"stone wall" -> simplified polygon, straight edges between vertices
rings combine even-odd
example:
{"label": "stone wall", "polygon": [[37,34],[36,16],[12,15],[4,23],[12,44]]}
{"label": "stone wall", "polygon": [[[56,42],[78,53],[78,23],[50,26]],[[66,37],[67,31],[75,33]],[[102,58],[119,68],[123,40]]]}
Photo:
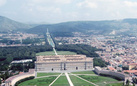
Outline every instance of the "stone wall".
{"label": "stone wall", "polygon": [[99,76],[101,74],[115,77],[125,80],[125,79],[130,78],[130,76],[121,72],[117,72],[108,70],[104,70],[99,67],[95,67],[95,71]]}

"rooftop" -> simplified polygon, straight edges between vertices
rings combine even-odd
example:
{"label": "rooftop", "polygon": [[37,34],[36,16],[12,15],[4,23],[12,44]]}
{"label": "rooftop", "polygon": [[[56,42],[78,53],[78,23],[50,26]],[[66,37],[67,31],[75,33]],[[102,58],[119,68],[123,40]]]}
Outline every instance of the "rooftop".
{"label": "rooftop", "polygon": [[47,62],[62,62],[67,61],[65,62],[78,61],[92,61],[93,59],[94,58],[89,58],[84,55],[49,55],[45,56],[37,56],[37,60],[36,63]]}
{"label": "rooftop", "polygon": [[137,63],[129,63],[131,64],[127,64],[130,65],[137,65]]}
{"label": "rooftop", "polygon": [[124,70],[123,72],[133,73],[137,73],[137,70]]}

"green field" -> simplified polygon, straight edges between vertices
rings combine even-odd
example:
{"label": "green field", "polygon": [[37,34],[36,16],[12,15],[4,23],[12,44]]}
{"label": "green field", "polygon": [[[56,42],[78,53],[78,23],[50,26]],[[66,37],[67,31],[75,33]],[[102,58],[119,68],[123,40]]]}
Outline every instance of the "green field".
{"label": "green field", "polygon": [[71,72],[74,74],[96,74],[92,71],[81,71],[79,72]]}
{"label": "green field", "polygon": [[48,51],[44,52],[36,53],[37,57],[39,55],[55,55],[54,51]]}
{"label": "green field", "polygon": [[[82,75],[78,75],[81,77],[84,79],[85,79],[98,85],[101,86],[106,86],[107,83],[118,83],[118,80],[108,77],[98,76],[92,76]],[[102,85],[102,84],[103,84],[104,85]]]}
{"label": "green field", "polygon": [[59,75],[61,73],[37,73],[37,77],[46,76],[55,75]]}
{"label": "green field", "polygon": [[75,52],[67,51],[57,51],[58,55],[76,55],[76,53]]}
{"label": "green field", "polygon": [[71,79],[73,84],[75,85],[73,86],[95,86],[91,84],[76,77],[72,75],[70,75],[70,79]]}
{"label": "green field", "polygon": [[[117,80],[109,77],[99,76],[94,76],[95,73],[92,71],[83,71],[79,72],[73,72],[73,74],[91,74],[90,76],[88,75],[77,75],[80,77],[86,80],[96,84],[100,86],[122,86],[122,82],[121,82]],[[55,80],[55,78],[61,73],[38,73],[37,76],[40,77],[41,77],[41,78],[37,78],[32,80],[30,80],[23,82],[20,84],[18,85],[21,86],[27,86],[31,85],[44,86],[48,86],[51,82]],[[94,86],[94,85],[87,82],[83,80],[82,80],[75,76],[70,73],[69,75],[71,80],[74,85],[75,86]],[[69,84],[66,77],[64,73],[53,83],[53,85],[51,86],[69,86]],[[50,77],[43,77],[42,79],[42,75],[43,76],[48,76]],[[56,76],[50,76],[51,75],[58,75]],[[93,73],[93,77],[92,75]]]}
{"label": "green field", "polygon": [[17,86],[35,86],[33,85],[42,86],[47,86],[57,77],[54,76],[52,77],[48,77],[35,79],[30,80],[23,82]]}
{"label": "green field", "polygon": [[66,76],[60,76],[56,82],[55,80],[55,83],[51,86],[70,86],[67,80]]}
{"label": "green field", "polygon": [[108,84],[105,86],[123,86],[123,83],[110,83],[112,84]]}
{"label": "green field", "polygon": [[[65,51],[57,51],[58,55],[76,55],[76,53],[75,52]],[[37,57],[39,55],[55,55],[54,51],[48,51],[44,52],[36,53]]]}

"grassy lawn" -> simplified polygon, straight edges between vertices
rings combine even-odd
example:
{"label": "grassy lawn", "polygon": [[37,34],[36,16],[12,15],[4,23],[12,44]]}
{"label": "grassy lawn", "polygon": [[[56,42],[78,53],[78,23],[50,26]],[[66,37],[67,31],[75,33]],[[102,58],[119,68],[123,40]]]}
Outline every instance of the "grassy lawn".
{"label": "grassy lawn", "polygon": [[45,76],[54,75],[59,75],[61,73],[37,73],[37,77]]}
{"label": "grassy lawn", "polygon": [[123,86],[123,83],[110,83],[112,84],[108,84],[105,86]]}
{"label": "grassy lawn", "polygon": [[92,71],[81,71],[79,72],[71,72],[74,74],[96,74]]}
{"label": "grassy lawn", "polygon": [[70,86],[67,80],[66,76],[61,76],[56,80],[58,81],[54,81],[56,82],[51,86]]}
{"label": "grassy lawn", "polygon": [[73,81],[71,82],[75,85],[73,86],[95,86],[91,84],[76,77],[72,75],[69,75],[71,80]]}
{"label": "grassy lawn", "polygon": [[42,78],[30,80],[23,82],[17,86],[35,86],[33,85],[40,86],[47,86],[57,77],[45,77],[47,78]]}
{"label": "grassy lawn", "polygon": [[[115,84],[117,84],[118,80],[109,77],[103,77],[103,76],[86,76],[86,75],[79,75],[81,77],[89,81],[90,81],[100,86],[107,86],[106,84],[111,82],[115,82]],[[110,86],[108,85],[108,86]],[[114,85],[114,86],[116,86]],[[118,83],[119,84],[119,83]],[[112,85],[113,86],[113,85]]]}
{"label": "grassy lawn", "polygon": [[[57,51],[58,55],[76,55],[76,53],[75,52],[65,51]],[[36,53],[37,57],[39,55],[55,55],[54,51],[48,51],[44,52]]]}
{"label": "grassy lawn", "polygon": [[48,51],[44,52],[36,53],[37,57],[39,55],[55,55],[54,51]]}
{"label": "grassy lawn", "polygon": [[[119,84],[119,81],[115,79],[109,77],[97,76],[80,75],[79,75],[81,77],[84,79],[85,79],[96,84],[100,86],[122,86],[123,84],[121,81]],[[17,86],[35,86],[33,85],[40,86],[47,86],[53,81],[54,81],[57,76],[50,76],[52,77],[47,77],[34,79],[23,82]],[[69,76],[71,80],[74,85],[75,86],[95,86],[85,81],[80,79],[75,76],[71,75],[69,75]],[[64,74],[58,78],[54,83],[52,86],[69,86],[69,84],[65,75]],[[37,73],[38,77],[43,76],[54,75],[58,75],[61,73],[38,73],[38,75]],[[88,74],[91,72],[92,72],[91,74],[92,74],[94,73],[91,71],[84,71],[82,72],[77,73],[80,74],[85,74],[84,72],[86,72]]]}
{"label": "grassy lawn", "polygon": [[57,51],[58,55],[76,55],[76,53],[75,52],[67,51]]}

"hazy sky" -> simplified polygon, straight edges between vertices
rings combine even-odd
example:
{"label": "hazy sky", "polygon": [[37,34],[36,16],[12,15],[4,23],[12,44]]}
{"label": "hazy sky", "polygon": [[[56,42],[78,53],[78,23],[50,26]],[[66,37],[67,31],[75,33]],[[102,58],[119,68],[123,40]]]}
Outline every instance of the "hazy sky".
{"label": "hazy sky", "polygon": [[3,16],[7,17],[14,20],[22,22],[37,22],[35,23],[42,22],[46,22],[53,23],[69,21],[78,21],[83,20],[81,21],[89,20],[110,20],[114,19],[133,18],[137,18],[137,0],[0,0],[0,15]]}

